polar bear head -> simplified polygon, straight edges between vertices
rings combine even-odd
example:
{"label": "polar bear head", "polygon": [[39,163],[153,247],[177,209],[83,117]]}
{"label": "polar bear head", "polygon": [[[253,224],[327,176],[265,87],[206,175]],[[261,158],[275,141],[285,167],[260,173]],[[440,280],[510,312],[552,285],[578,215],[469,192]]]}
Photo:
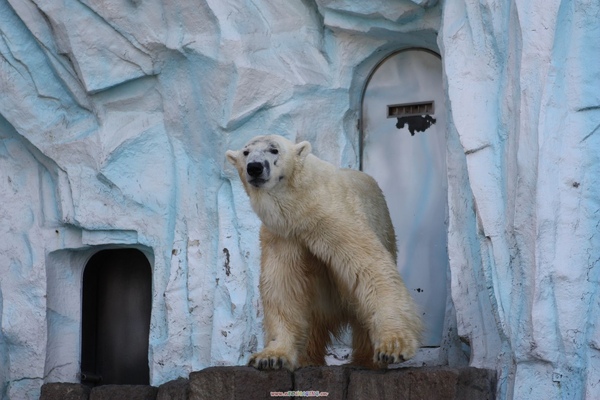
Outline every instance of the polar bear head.
{"label": "polar bear head", "polygon": [[305,141],[295,144],[281,136],[275,135],[255,136],[240,150],[236,151],[228,150],[226,154],[228,161],[237,168],[239,175],[247,190],[252,188],[257,189],[271,190],[287,178],[289,179],[303,162],[311,151],[311,144]]}

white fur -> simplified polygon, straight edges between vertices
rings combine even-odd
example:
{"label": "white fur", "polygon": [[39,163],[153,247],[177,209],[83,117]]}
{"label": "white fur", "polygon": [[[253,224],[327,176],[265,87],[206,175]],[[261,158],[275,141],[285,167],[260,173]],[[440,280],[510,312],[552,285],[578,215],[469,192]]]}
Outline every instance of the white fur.
{"label": "white fur", "polygon": [[[255,211],[263,223],[260,234],[262,251],[260,288],[264,311],[265,349],[251,357],[250,365],[261,368],[277,368],[281,366],[291,369],[307,365],[322,365],[331,333],[336,334],[349,323],[353,330],[353,363],[370,367],[381,366],[412,357],[419,346],[422,327],[413,302],[396,268],[396,246],[393,228],[383,194],[374,180],[362,172],[337,168],[311,154],[311,146],[307,141],[295,144],[280,136],[271,135],[254,137],[241,151],[227,151],[227,158],[237,169]],[[245,169],[249,161],[269,164],[269,173],[263,172],[264,181],[256,186],[249,183],[251,177]]]}

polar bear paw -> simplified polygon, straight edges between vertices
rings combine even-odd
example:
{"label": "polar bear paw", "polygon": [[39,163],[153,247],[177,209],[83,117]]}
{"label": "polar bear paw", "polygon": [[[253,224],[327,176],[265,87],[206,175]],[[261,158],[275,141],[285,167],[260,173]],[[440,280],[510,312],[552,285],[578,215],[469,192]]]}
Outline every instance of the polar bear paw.
{"label": "polar bear paw", "polygon": [[251,356],[247,365],[260,370],[277,370],[283,368],[285,368],[291,371],[297,368],[297,363],[292,360],[294,359],[285,352],[280,350],[270,349],[264,349],[264,350]]}
{"label": "polar bear paw", "polygon": [[411,358],[415,355],[419,345],[419,341],[415,338],[410,337],[411,335],[406,336],[400,335],[389,335],[378,342],[374,348],[374,362],[379,365],[385,365],[403,362]]}

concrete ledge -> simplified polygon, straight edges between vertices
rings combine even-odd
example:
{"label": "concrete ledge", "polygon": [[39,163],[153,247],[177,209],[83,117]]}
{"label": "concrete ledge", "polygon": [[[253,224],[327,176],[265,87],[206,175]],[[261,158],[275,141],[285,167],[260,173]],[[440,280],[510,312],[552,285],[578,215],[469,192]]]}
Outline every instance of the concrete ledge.
{"label": "concrete ledge", "polygon": [[149,386],[108,385],[97,387],[91,390],[83,385],[70,383],[50,383],[43,385],[40,400],[100,400],[107,399],[180,400],[271,399],[275,397],[295,398],[325,397],[336,400],[380,399],[423,400],[495,400],[496,378],[496,371],[473,368],[426,367],[422,368],[405,368],[375,371],[343,366],[312,367],[299,369],[293,373],[285,370],[275,371],[259,371],[253,368],[237,366],[233,367],[212,367],[190,374],[189,380],[181,378],[164,384],[157,388]]}

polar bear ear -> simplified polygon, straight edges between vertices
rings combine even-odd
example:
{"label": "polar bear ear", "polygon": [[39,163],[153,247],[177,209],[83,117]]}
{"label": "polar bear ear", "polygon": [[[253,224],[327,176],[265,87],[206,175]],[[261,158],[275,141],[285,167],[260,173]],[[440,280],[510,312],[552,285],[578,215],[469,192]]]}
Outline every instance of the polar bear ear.
{"label": "polar bear ear", "polygon": [[237,160],[238,152],[236,151],[228,150],[226,153],[227,160],[233,165],[235,166],[237,164],[238,158]]}
{"label": "polar bear ear", "polygon": [[297,156],[302,160],[304,160],[311,152],[312,148],[311,144],[307,141],[303,141],[295,145],[294,149]]}

